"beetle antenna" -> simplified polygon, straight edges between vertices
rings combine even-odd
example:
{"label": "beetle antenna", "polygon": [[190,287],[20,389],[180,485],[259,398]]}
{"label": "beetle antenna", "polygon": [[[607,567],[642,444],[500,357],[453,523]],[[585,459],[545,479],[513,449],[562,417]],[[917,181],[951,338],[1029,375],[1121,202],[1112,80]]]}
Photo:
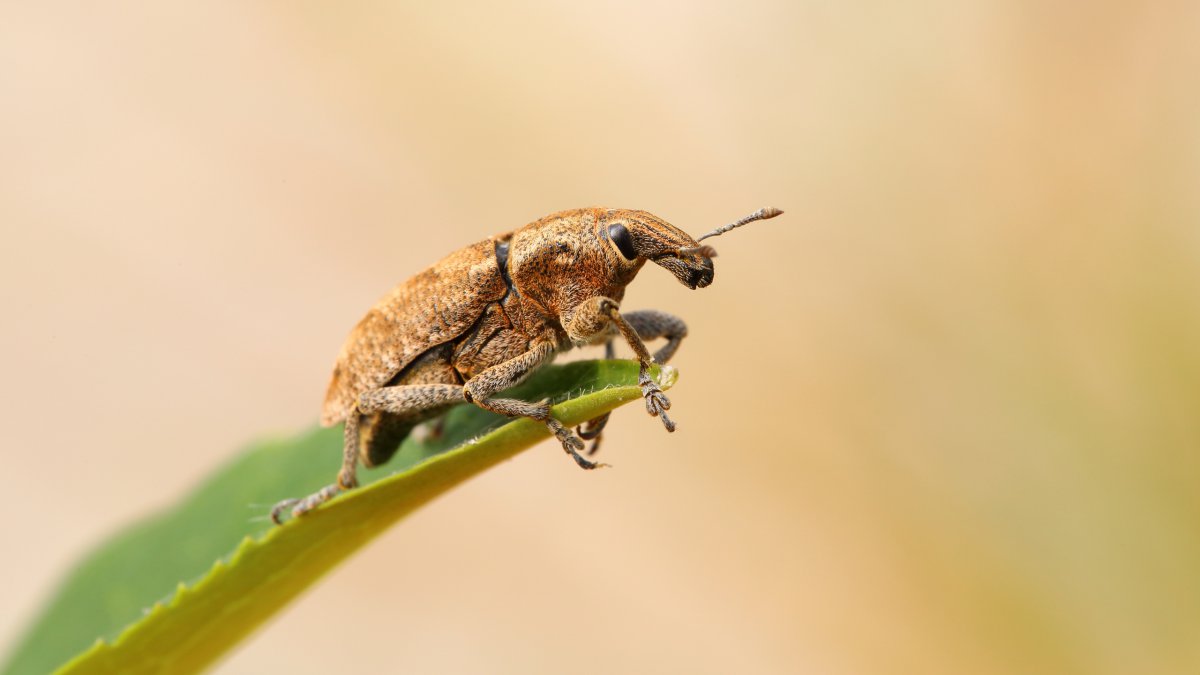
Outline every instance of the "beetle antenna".
{"label": "beetle antenna", "polygon": [[[780,209],[772,207],[764,207],[734,222],[715,229],[698,238],[697,242],[707,238],[717,236],[736,228],[755,221],[773,218],[784,213]],[[716,251],[710,246],[696,246],[682,249],[678,252],[682,255],[698,254],[711,258],[716,256]]]}
{"label": "beetle antenna", "polygon": [[764,207],[753,213],[727,225],[717,228],[710,232],[698,238],[697,241],[720,235],[731,230],[755,221],[773,218],[784,213],[779,209],[771,207]]}

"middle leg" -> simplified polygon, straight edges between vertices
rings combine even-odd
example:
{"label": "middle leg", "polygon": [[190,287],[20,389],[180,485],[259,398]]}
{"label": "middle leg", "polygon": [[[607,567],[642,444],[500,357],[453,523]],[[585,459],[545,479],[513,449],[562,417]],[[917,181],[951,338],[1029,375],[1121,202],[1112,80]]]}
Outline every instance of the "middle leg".
{"label": "middle leg", "polygon": [[500,364],[490,367],[468,380],[462,388],[465,400],[487,410],[511,417],[529,417],[545,424],[560,442],[567,453],[584,469],[594,469],[605,465],[590,462],[578,453],[584,447],[582,442],[573,432],[551,416],[549,400],[531,403],[515,399],[495,398],[494,394],[501,392],[521,382],[538,367],[550,361],[555,354],[555,345],[552,338],[548,336],[531,343],[528,351]]}

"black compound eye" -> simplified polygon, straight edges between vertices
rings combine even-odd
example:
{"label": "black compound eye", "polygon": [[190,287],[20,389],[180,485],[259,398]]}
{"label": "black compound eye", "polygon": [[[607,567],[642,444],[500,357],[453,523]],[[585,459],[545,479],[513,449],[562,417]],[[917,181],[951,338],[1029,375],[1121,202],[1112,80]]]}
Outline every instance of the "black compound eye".
{"label": "black compound eye", "polygon": [[620,224],[612,224],[607,229],[607,233],[610,239],[616,246],[623,257],[628,260],[632,260],[637,257],[630,233],[624,225]]}

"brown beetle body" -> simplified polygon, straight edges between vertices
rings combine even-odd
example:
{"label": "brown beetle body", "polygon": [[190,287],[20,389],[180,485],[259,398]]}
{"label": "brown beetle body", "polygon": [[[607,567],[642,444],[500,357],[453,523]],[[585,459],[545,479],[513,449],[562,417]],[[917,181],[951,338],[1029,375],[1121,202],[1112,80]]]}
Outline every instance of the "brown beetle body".
{"label": "brown beetle body", "polygon": [[[528,416],[545,423],[582,468],[598,467],[578,454],[583,447],[579,437],[552,418],[547,404],[495,398],[494,394],[515,385],[559,352],[581,345],[608,343],[619,333],[632,346],[641,364],[640,382],[650,415],[660,416],[669,431],[675,429],[665,412],[671,405],[648,373],[649,364],[668,360],[687,331],[682,320],[657,311],[618,313],[624,290],[648,259],[664,267],[690,288],[707,286],[713,279],[712,249],[654,215],[636,210],[589,208],[554,213],[521,228],[462,248],[393,289],[377,303],[350,333],[337,359],[323,408],[322,425],[330,426],[345,421],[345,451],[338,483],[302,500],[284,500],[271,511],[275,521],[290,506],[296,516],[326,501],[340,490],[355,487],[358,460],[371,467],[389,459],[414,426],[464,401],[510,416]],[[597,439],[607,415],[580,429],[580,436]],[[667,338],[667,344],[652,358],[641,339]],[[778,210],[764,209],[732,226],[779,214]]]}

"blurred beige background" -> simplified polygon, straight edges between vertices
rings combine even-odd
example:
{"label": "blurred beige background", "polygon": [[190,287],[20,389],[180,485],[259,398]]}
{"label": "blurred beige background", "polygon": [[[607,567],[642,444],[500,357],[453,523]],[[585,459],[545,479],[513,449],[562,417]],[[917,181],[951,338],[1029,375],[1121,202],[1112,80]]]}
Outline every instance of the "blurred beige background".
{"label": "blurred beige background", "polygon": [[624,304],[678,312],[693,329],[678,356],[674,436],[634,407],[617,414],[603,457],[617,468],[585,475],[547,442],[418,513],[338,571],[222,664],[221,673],[417,672],[964,673],[1184,673],[1200,671],[1200,11],[1196,2],[639,3],[604,4],[284,3],[10,3],[0,10],[0,296],[4,418],[0,646],[4,651],[71,562],[119,526],[173,501],[254,437],[303,429],[315,421],[332,360],[347,330],[384,291],[454,248],[562,208],[598,205],[645,208],[696,234],[770,203],[788,214],[720,238],[716,284],[694,293],[648,266]]}

